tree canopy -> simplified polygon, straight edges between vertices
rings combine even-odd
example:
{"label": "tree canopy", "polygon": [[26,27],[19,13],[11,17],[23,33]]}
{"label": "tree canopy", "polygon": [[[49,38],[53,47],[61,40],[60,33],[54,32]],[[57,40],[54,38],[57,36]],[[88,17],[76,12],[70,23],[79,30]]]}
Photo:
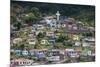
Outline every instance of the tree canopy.
{"label": "tree canopy", "polygon": [[[55,15],[56,11],[57,11],[59,10],[62,16],[63,15],[69,17],[73,17],[78,20],[85,22],[93,26],[94,26],[95,22],[95,6],[85,5],[80,5],[66,4],[49,3],[34,2],[17,1],[10,1],[12,2],[11,5],[11,17],[14,17],[10,19],[12,20],[11,23],[15,23],[17,22],[16,19],[18,20],[19,19],[22,21],[20,22],[32,23],[32,22],[34,23],[38,21],[39,21],[39,18],[40,20],[42,16],[47,15]],[[29,16],[24,16],[24,14],[26,14]]]}

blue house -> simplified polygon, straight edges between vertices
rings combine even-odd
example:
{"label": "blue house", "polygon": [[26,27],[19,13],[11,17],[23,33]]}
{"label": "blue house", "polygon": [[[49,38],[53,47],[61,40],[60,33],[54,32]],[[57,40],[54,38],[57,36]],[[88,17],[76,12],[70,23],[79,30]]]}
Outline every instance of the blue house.
{"label": "blue house", "polygon": [[39,53],[35,55],[37,56],[35,57],[40,58],[45,58],[45,54],[41,53]]}
{"label": "blue house", "polygon": [[60,16],[59,19],[62,20],[66,20],[67,18],[67,16]]}
{"label": "blue house", "polygon": [[25,56],[29,55],[29,52],[27,50],[23,50],[22,53],[23,56]]}
{"label": "blue house", "polygon": [[35,55],[35,51],[33,50],[31,50],[29,51],[30,55]]}
{"label": "blue house", "polygon": [[22,51],[20,50],[15,50],[15,55],[20,56],[22,55]]}
{"label": "blue house", "polygon": [[59,62],[60,61],[60,57],[58,56],[54,56],[50,57],[47,57],[47,61],[54,62]]}

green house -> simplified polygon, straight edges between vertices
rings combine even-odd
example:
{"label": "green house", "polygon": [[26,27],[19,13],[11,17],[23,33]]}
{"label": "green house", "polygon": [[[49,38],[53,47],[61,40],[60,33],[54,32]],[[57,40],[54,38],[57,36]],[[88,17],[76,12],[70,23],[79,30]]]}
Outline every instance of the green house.
{"label": "green house", "polygon": [[55,45],[55,40],[48,40],[48,44],[51,45]]}

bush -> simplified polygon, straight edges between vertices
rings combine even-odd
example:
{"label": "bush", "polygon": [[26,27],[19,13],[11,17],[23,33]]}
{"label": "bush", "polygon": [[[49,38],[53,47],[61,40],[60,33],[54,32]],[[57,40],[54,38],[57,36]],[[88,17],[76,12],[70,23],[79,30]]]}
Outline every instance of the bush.
{"label": "bush", "polygon": [[70,46],[68,47],[72,47],[72,43],[70,42],[64,41],[63,44],[65,47]]}
{"label": "bush", "polygon": [[61,35],[55,40],[58,42],[64,42],[62,41],[66,40],[66,37],[62,35]]}
{"label": "bush", "polygon": [[40,32],[37,36],[37,38],[41,38],[45,37],[45,34]]}

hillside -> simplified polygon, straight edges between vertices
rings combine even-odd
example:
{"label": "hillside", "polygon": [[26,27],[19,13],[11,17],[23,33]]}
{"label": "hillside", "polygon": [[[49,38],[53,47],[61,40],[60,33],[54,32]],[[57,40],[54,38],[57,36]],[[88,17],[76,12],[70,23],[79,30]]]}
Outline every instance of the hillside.
{"label": "hillside", "polygon": [[[40,20],[40,18],[46,15],[55,15],[56,11],[57,11],[59,10],[61,14],[61,15],[69,17],[73,17],[78,20],[85,22],[90,25],[93,26],[95,25],[95,6],[85,5],[84,6],[82,5],[65,4],[61,4],[51,3],[53,4],[49,3],[34,2],[28,2],[14,1],[10,1],[12,2],[11,5],[11,17],[12,17],[11,21],[12,19],[11,23],[18,21],[15,19],[18,18],[20,15],[20,18],[22,21],[27,20],[31,21],[31,22]],[[23,17],[25,18],[21,17],[22,15],[22,14],[27,14],[31,16],[29,17]]]}

